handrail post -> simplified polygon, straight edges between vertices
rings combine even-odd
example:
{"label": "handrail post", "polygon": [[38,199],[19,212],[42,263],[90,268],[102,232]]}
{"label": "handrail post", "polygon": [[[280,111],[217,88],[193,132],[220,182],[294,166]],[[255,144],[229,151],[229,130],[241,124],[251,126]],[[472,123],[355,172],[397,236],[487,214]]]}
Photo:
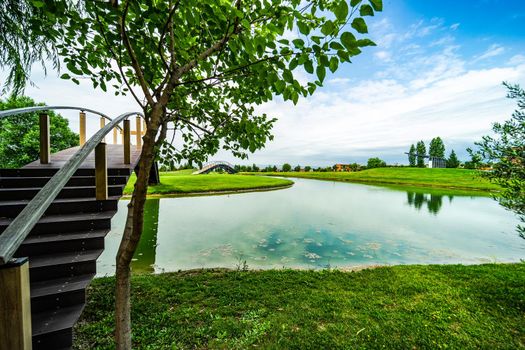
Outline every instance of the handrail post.
{"label": "handrail post", "polygon": [[86,116],[85,112],[80,112],[79,115],[79,140],[80,146],[83,146],[85,144],[86,140]]}
{"label": "handrail post", "polygon": [[123,121],[123,137],[124,157],[124,164],[129,164],[131,163],[130,144],[130,123],[129,119],[127,119]]}
{"label": "handrail post", "polygon": [[18,258],[5,265],[0,265],[0,350],[20,349],[29,350],[32,348],[32,334],[31,321],[30,298],[29,269],[28,258]]}
{"label": "handrail post", "polygon": [[96,200],[108,200],[108,183],[107,168],[107,164],[106,143],[102,142],[96,146],[95,151],[95,173],[96,195]]}
{"label": "handrail post", "polygon": [[50,160],[50,128],[49,115],[44,113],[39,114],[40,138],[40,164],[49,164]]}
{"label": "handrail post", "polygon": [[113,144],[118,144],[118,132],[116,126],[113,130]]}
{"label": "handrail post", "polygon": [[[105,126],[105,119],[106,118],[102,117],[100,119],[100,129],[103,129]],[[102,142],[105,142],[106,141],[106,137],[105,136],[102,140]]]}
{"label": "handrail post", "polygon": [[142,147],[142,130],[141,132],[142,124],[141,116],[137,115],[136,120],[136,145],[137,149],[141,149]]}

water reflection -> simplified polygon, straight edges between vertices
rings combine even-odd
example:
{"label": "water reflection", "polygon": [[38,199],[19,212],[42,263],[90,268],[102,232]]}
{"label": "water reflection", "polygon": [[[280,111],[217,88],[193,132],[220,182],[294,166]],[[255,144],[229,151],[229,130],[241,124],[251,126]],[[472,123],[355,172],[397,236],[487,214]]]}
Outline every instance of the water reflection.
{"label": "water reflection", "polygon": [[[415,192],[407,191],[407,203],[420,211],[425,203],[429,213],[436,215],[438,214],[443,204],[443,199],[444,195],[430,194],[423,193],[419,192]],[[449,202],[452,202],[454,196],[448,195]]]}
{"label": "water reflection", "polygon": [[153,198],[146,201],[144,211],[144,223],[143,232],[132,262],[132,271],[139,273],[153,273],[154,269],[156,252],[159,216],[159,211],[160,199]]}
{"label": "water reflection", "polygon": [[[428,193],[354,184],[295,179],[295,184],[292,188],[276,191],[223,196],[151,199],[146,201],[144,231],[132,264],[133,272],[146,273],[217,267],[235,268],[245,260],[249,268],[259,269],[289,267],[294,268],[324,268],[328,266],[342,268],[365,265],[388,264],[469,263],[517,261],[525,256],[525,243],[515,232],[516,218],[490,198],[465,196],[458,194],[453,196],[433,190]],[[119,244],[125,220],[127,201],[119,201],[119,211],[112,221],[113,231],[106,237],[106,249],[98,262],[99,275],[113,274],[115,254]]]}

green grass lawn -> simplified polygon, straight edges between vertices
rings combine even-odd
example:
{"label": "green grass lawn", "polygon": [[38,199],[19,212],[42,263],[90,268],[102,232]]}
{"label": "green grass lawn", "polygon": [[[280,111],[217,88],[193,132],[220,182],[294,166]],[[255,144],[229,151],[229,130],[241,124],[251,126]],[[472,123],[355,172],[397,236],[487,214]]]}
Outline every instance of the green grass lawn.
{"label": "green grass lawn", "polygon": [[[160,172],[160,178],[161,184],[148,187],[148,194],[155,195],[178,194],[203,193],[210,192],[232,192],[241,190],[260,189],[264,189],[276,187],[290,186],[294,183],[289,180],[272,177],[253,176],[222,174],[190,175],[195,170],[183,170],[172,172]],[[124,190],[124,194],[131,194],[136,178],[133,174]]]}
{"label": "green grass lawn", "polygon": [[372,169],[356,172],[287,172],[263,173],[267,175],[291,177],[325,180],[383,184],[390,185],[417,186],[482,191],[498,191],[500,187],[479,176],[479,171],[462,169],[438,169],[416,168],[400,167],[398,168],[380,168]]}
{"label": "green grass lawn", "polygon": [[[133,277],[132,298],[133,340],[136,349],[243,349],[252,348],[275,349],[469,349],[516,349],[525,347],[525,263],[515,264],[402,266],[384,267],[356,272],[272,270],[268,271],[200,271],[138,276]],[[88,293],[88,304],[75,331],[77,349],[111,349],[114,329],[114,278],[95,279]]]}

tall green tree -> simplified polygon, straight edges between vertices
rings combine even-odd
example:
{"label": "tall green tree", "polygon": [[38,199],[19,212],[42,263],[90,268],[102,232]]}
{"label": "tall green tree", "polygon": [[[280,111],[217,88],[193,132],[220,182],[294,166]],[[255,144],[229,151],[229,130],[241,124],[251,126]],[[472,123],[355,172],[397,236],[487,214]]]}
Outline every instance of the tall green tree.
{"label": "tall green tree", "polygon": [[426,155],[426,147],[424,141],[420,141],[416,143],[417,162],[417,167],[424,168],[425,166],[425,160],[424,156]]}
{"label": "tall green tree", "polygon": [[284,163],[282,167],[282,171],[284,172],[288,172],[291,171],[292,167],[290,164],[286,163]]}
{"label": "tall green tree", "polygon": [[460,164],[460,162],[454,150],[452,150],[446,162],[447,169],[448,168],[458,168]]}
{"label": "tall green tree", "polygon": [[[516,100],[517,108],[513,113],[511,118],[503,123],[493,123],[493,130],[495,136],[484,136],[481,141],[475,144],[480,148],[475,152],[470,151],[472,157],[477,157],[489,163],[494,163],[492,172],[483,172],[482,175],[503,188],[501,195],[496,198],[502,206],[515,212],[520,218],[523,223],[525,223],[525,90],[518,85],[514,85],[504,82],[504,86],[508,89],[508,93],[507,97]],[[521,225],[518,229],[522,238],[525,238],[525,226]]]}
{"label": "tall green tree", "polygon": [[31,69],[34,63],[39,63],[46,73],[46,63],[51,65],[55,70],[59,68],[59,57],[57,45],[60,39],[60,25],[66,20],[63,16],[73,8],[80,10],[76,6],[74,1],[62,0],[1,0],[0,5],[0,67],[5,69],[7,73],[6,81],[0,82],[4,91],[10,90],[12,94],[17,95],[22,92],[26,84],[30,79]]}
{"label": "tall green tree", "polygon": [[415,167],[416,165],[416,149],[414,145],[415,144],[412,144],[409,150],[408,158],[409,162],[409,166],[411,167]]}
{"label": "tall green tree", "polygon": [[436,137],[431,140],[429,147],[429,156],[443,158],[445,158],[445,147],[443,142],[441,138],[440,137]]}
{"label": "tall green tree", "polygon": [[[4,118],[0,118],[0,168],[18,168],[38,159],[40,146],[39,141],[39,117],[38,113],[30,113]],[[55,152],[75,146],[79,144],[79,136],[69,128],[69,123],[67,119],[50,111],[48,114],[50,118],[50,130],[51,152]],[[13,96],[5,100],[0,100],[0,110],[6,110],[41,105],[45,105],[42,103],[37,103],[29,97],[21,96],[17,97]]]}
{"label": "tall green tree", "polygon": [[[324,81],[328,71],[335,72],[341,64],[350,62],[351,58],[361,53],[363,47],[374,45],[367,37],[368,29],[364,18],[382,10],[382,0],[325,0],[305,1],[274,0],[270,1],[246,0],[223,1],[211,0],[185,1],[175,0],[153,1],[113,0],[108,2],[86,1],[84,10],[56,14],[63,21],[61,29],[62,39],[58,46],[68,72],[61,77],[78,83],[80,77],[91,79],[94,87],[106,91],[111,84],[118,94],[131,94],[144,113],[147,124],[135,187],[130,201],[125,229],[116,260],[116,341],[118,349],[129,349],[131,345],[130,292],[130,264],[141,235],[149,171],[161,147],[177,162],[184,159],[201,162],[221,147],[242,158],[262,147],[272,137],[270,132],[274,119],[255,113],[254,106],[270,100],[277,95],[296,104],[300,97],[312,94]],[[168,129],[176,131],[181,145],[178,149],[165,141]],[[293,72],[300,67],[308,74],[308,81],[303,84]]]}
{"label": "tall green tree", "polygon": [[373,157],[375,158],[369,158],[367,162],[367,168],[371,169],[374,168],[386,167],[386,162],[377,157]]}

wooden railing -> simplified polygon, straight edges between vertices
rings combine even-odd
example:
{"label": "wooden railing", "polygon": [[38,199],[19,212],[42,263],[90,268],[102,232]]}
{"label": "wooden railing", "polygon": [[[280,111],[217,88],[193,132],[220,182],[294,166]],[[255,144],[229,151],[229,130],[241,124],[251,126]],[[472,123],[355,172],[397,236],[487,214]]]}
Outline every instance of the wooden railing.
{"label": "wooden railing", "polygon": [[[81,147],[55,174],[10,224],[0,236],[0,310],[0,349],[31,349],[31,326],[28,259],[13,259],[14,254],[48,208],[91,152],[95,151],[95,174],[96,200],[106,200],[108,196],[107,162],[105,138],[112,130],[121,130],[123,142],[123,159],[125,164],[131,164],[130,122],[129,117],[137,114],[137,130],[134,134],[137,138],[137,147],[141,147],[141,138],[143,134],[142,122],[143,114],[135,112],[125,113],[112,120],[102,113],[85,108],[66,106],[40,106],[4,111],[0,111],[0,118],[27,113],[39,112],[40,136],[40,162],[46,164],[50,162],[50,134],[49,117],[46,111],[61,109],[80,110],[80,133]],[[85,112],[90,112],[101,116],[100,129],[86,142]],[[114,131],[114,144],[118,140]],[[122,121],[123,127],[118,126]]]}
{"label": "wooden railing", "polygon": [[[5,264],[10,260],[16,250],[65,185],[91,152],[95,151],[95,163],[96,173],[107,172],[105,158],[105,143],[102,142],[107,134],[112,130],[118,127],[119,123],[123,122],[123,155],[125,164],[130,164],[130,136],[129,117],[133,115],[139,115],[137,125],[140,124],[141,113],[134,112],[124,113],[113,120],[101,113],[86,108],[66,106],[39,106],[5,111],[0,111],[0,118],[28,113],[60,109],[70,109],[81,110],[81,115],[87,111],[97,114],[111,122],[105,125],[86,142],[82,146],[49,181],[10,224],[0,236],[0,265]],[[49,161],[50,157],[49,132],[49,119],[46,113],[40,113],[40,153],[46,153],[41,162]],[[96,175],[97,199],[107,199],[107,178]],[[137,148],[142,134],[140,130],[134,133],[137,137]],[[106,192],[106,195],[99,198],[98,194]]]}

